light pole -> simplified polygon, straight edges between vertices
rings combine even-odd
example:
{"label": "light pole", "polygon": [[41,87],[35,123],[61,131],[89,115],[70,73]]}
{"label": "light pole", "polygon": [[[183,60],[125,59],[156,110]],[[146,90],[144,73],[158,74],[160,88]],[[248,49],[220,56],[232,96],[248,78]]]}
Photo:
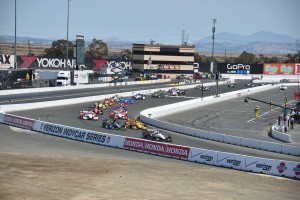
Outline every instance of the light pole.
{"label": "light pole", "polygon": [[16,17],[17,15],[16,14],[17,10],[16,6],[17,8],[16,4],[16,0],[15,1],[15,32],[14,41],[15,39],[14,44],[14,69],[17,69],[17,64],[16,66],[17,61],[16,52],[16,27],[17,21]]}
{"label": "light pole", "polygon": [[219,95],[218,88],[218,84],[219,74],[217,68],[215,68],[214,61],[214,47],[215,31],[215,24],[217,21],[217,19],[213,19],[212,35],[213,42],[212,51],[212,58],[213,72],[215,71],[216,72],[215,76],[216,74],[216,97],[220,96]]}
{"label": "light pole", "polygon": [[66,68],[68,71],[68,42],[69,28],[69,4],[70,0],[66,0],[68,1],[67,16],[67,37],[66,52]]}

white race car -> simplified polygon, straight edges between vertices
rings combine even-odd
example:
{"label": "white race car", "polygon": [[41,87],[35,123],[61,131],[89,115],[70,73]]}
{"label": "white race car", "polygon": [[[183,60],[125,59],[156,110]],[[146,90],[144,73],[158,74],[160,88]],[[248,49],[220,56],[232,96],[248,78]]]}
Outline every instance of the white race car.
{"label": "white race car", "polygon": [[80,115],[79,117],[80,119],[89,120],[98,120],[98,117],[96,113],[95,112],[87,111],[80,111]]}
{"label": "white race car", "polygon": [[145,129],[147,130],[143,130],[143,138],[156,141],[170,142],[172,141],[172,137],[170,135],[166,136],[158,129]]}

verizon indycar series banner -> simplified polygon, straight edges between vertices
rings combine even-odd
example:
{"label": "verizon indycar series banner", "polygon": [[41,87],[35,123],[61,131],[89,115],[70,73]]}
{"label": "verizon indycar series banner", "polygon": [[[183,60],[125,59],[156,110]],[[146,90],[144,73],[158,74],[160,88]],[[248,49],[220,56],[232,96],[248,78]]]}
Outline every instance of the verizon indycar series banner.
{"label": "verizon indycar series banner", "polygon": [[106,145],[110,146],[111,138],[112,137],[108,134],[103,134],[87,130],[77,128],[69,127],[61,125],[44,122],[41,122],[37,128],[37,131],[48,134],[61,137],[77,140],[96,144]]}

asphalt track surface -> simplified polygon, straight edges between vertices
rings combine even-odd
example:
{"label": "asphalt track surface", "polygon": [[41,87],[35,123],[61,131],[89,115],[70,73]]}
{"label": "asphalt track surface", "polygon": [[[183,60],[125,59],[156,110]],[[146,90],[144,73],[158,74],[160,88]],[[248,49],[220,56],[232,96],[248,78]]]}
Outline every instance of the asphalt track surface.
{"label": "asphalt track surface", "polygon": [[[118,131],[105,129],[101,128],[101,123],[102,119],[107,118],[110,110],[104,110],[104,115],[97,121],[80,120],[78,117],[79,110],[86,109],[95,102],[90,102],[88,103],[76,104],[72,105],[52,108],[47,108],[35,110],[15,112],[14,114],[22,116],[65,125],[91,130],[116,134],[120,135],[140,138],[142,134],[140,130],[136,130]],[[169,134],[173,137],[173,143],[188,146],[196,147],[200,148],[246,155],[260,157],[285,160],[300,161],[299,157],[292,156],[269,152],[248,148],[225,144],[192,137],[187,136],[175,133],[167,132]],[[129,118],[136,118],[142,110],[153,107],[187,100],[194,98],[198,98],[201,96],[200,92],[192,88],[186,96],[178,97],[167,97],[162,99],[150,98],[149,95],[145,101],[137,101],[132,105],[129,106]],[[180,124],[184,120],[184,124],[189,124],[191,119],[195,119],[194,115],[187,115],[184,117],[178,117],[179,114],[168,118],[165,120],[173,121],[180,120]],[[220,86],[220,91],[225,91],[232,90],[232,88],[227,88],[227,86]],[[245,115],[251,119],[253,114],[248,112],[241,112],[248,115]],[[47,137],[50,141],[52,136],[41,135],[38,137]],[[55,138],[54,141],[67,140],[60,138]],[[10,140],[14,140],[11,135],[6,135]],[[226,122],[227,118],[224,118],[225,123],[230,124],[232,121]],[[213,92],[206,92],[206,95],[212,95]],[[255,123],[251,125],[257,125],[261,126],[261,124]],[[123,151],[117,150],[121,153],[117,155],[122,155]],[[241,83],[240,88],[245,88]],[[287,93],[283,95],[290,95],[288,91]],[[274,89],[273,93],[279,90]],[[73,141],[68,143],[78,143]],[[237,117],[235,120],[239,119],[241,117]],[[247,106],[250,108],[251,103]],[[124,150],[125,154],[129,153]],[[232,102],[236,102],[235,98]],[[108,147],[100,147],[104,149]],[[282,98],[279,95],[278,99]],[[273,100],[274,104],[277,101]],[[273,141],[275,141],[271,138],[269,139]],[[39,135],[36,132],[35,135]],[[107,149],[113,149],[112,147]],[[237,100],[241,103],[239,99]]]}

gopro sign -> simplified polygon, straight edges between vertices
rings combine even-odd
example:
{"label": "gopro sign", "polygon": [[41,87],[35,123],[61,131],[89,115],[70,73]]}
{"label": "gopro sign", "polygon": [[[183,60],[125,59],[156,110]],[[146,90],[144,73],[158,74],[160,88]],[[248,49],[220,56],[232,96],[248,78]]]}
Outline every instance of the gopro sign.
{"label": "gopro sign", "polygon": [[230,65],[232,64],[227,64],[227,70],[250,70],[251,69],[250,65],[236,64]]}

